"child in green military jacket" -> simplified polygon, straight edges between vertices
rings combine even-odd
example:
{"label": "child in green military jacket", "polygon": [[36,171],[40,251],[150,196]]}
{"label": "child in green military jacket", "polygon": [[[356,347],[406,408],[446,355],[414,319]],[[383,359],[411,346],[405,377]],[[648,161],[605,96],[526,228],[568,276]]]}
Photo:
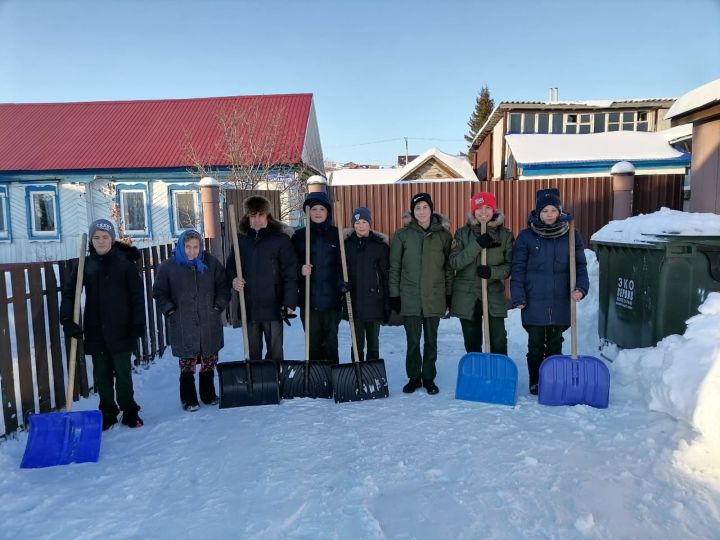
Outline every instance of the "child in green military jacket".
{"label": "child in green military jacket", "polygon": [[[450,267],[456,272],[453,282],[453,289],[451,307],[451,315],[460,318],[466,352],[482,352],[482,320],[481,279],[487,279],[490,343],[490,352],[507,355],[507,334],[504,321],[507,315],[507,306],[504,291],[504,281],[510,274],[511,260],[514,238],[512,232],[504,226],[504,214],[497,209],[496,197],[490,192],[481,192],[471,197],[471,212],[466,225],[456,231],[451,254],[449,260]],[[487,265],[481,265],[481,252],[484,248],[487,252]],[[481,223],[486,223],[486,233],[481,233]]]}

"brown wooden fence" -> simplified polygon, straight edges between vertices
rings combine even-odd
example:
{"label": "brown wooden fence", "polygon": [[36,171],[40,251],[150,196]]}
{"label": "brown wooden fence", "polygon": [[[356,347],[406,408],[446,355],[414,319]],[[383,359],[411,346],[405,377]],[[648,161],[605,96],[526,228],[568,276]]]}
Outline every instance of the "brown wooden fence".
{"label": "brown wooden fence", "polygon": [[[343,218],[343,223],[349,223],[351,210],[359,206],[367,206],[372,212],[374,229],[391,235],[402,226],[402,214],[409,209],[409,202],[412,195],[424,191],[431,194],[436,210],[449,217],[452,231],[465,224],[469,210],[470,197],[481,190],[494,193],[506,217],[506,224],[516,236],[526,226],[528,214],[534,207],[536,190],[554,186],[560,189],[564,207],[575,215],[578,230],[582,233],[585,245],[589,247],[589,238],[612,219],[612,177],[577,178],[487,182],[415,182],[400,184],[366,185],[360,186],[333,186],[329,189],[331,198],[342,201],[346,214]],[[636,176],[635,182],[633,210],[634,214],[655,212],[663,206],[681,210],[683,175]]]}
{"label": "brown wooden fence", "polygon": [[[67,261],[9,264],[0,265],[0,274],[4,278],[0,285],[0,387],[5,436],[25,425],[29,414],[37,412],[48,412],[64,407],[69,343],[62,335],[59,318],[62,285],[77,265],[77,258]],[[152,286],[158,265],[172,254],[173,244],[167,244],[142,249],[138,266],[143,280],[147,313],[146,335],[140,339],[134,355],[134,365],[145,367],[157,356],[162,356],[167,346],[164,318],[152,298]],[[74,399],[89,396],[91,388],[81,341],[78,348],[76,380]]]}

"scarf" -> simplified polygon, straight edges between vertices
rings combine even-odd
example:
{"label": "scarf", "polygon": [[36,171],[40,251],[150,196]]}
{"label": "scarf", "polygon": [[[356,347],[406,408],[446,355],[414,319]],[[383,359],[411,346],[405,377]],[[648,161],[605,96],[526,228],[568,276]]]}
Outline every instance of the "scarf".
{"label": "scarf", "polygon": [[191,232],[197,233],[198,232],[192,229],[187,229],[179,236],[174,253],[175,262],[183,266],[193,266],[202,274],[207,269],[207,265],[203,263],[202,259],[204,254],[204,248],[202,240],[200,240],[200,250],[197,257],[191,261],[186,256],[184,248],[186,235]]}
{"label": "scarf", "polygon": [[556,222],[551,225],[545,224],[533,210],[528,219],[528,225],[537,235],[543,238],[553,239],[561,237],[569,231],[569,223],[572,219],[571,215],[567,213],[562,213]]}

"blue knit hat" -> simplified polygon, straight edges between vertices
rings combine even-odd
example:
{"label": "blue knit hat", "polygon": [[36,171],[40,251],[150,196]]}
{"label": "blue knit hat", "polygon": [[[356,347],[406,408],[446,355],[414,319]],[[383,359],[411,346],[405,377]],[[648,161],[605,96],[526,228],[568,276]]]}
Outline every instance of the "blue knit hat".
{"label": "blue knit hat", "polygon": [[544,208],[549,205],[556,207],[561,212],[563,212],[559,189],[555,188],[549,188],[545,189],[537,190],[536,199],[535,211],[538,216]]}
{"label": "blue knit hat", "polygon": [[371,224],[372,224],[371,214],[369,209],[364,207],[359,207],[354,210],[351,217],[351,222],[353,226],[358,220],[363,220]]}

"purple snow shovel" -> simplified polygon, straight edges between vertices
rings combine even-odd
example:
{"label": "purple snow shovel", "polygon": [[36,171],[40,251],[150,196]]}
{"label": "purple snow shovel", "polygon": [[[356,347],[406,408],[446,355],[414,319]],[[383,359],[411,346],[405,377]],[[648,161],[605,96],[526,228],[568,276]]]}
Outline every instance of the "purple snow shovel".
{"label": "purple snow shovel", "polygon": [[572,298],[572,292],[575,288],[576,283],[575,248],[575,234],[574,223],[570,220],[569,237],[570,267],[570,278],[571,346],[571,356],[563,355],[554,355],[545,359],[542,363],[539,370],[539,384],[538,403],[550,406],[585,404],[597,408],[607,408],[609,399],[610,374],[608,368],[600,359],[590,356],[577,356],[576,303]]}
{"label": "purple snow shovel", "polygon": [[[93,462],[98,461],[102,434],[102,414],[99,410],[72,412],[76,361],[78,342],[76,338],[71,338],[70,350],[68,360],[68,376],[65,412],[59,412],[34,414],[29,417],[29,434],[26,448],[21,463],[20,468],[39,468],[72,463]],[[87,234],[82,234],[73,308],[73,320],[77,325],[80,321],[80,304],[84,273],[84,268],[87,240]]]}

